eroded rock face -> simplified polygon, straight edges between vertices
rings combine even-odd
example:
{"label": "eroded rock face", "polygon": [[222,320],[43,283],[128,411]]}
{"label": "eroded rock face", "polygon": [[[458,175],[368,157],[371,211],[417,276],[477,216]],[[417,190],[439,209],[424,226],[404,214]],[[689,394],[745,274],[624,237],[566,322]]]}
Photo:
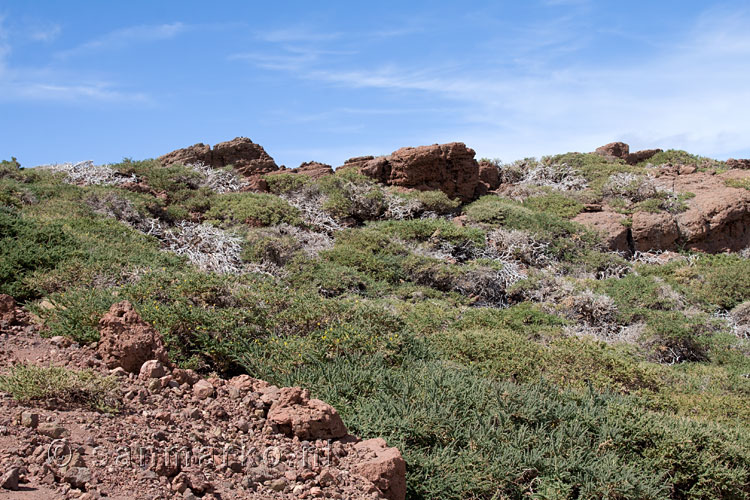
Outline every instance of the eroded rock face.
{"label": "eroded rock face", "polygon": [[139,373],[140,369],[145,362],[151,360],[156,360],[165,365],[169,365],[166,348],[160,335],[153,327],[141,319],[129,301],[122,301],[111,306],[110,310],[99,320],[100,341],[98,347],[98,351],[105,365],[111,369],[119,366],[131,373]]}
{"label": "eroded rock face", "polygon": [[493,163],[486,161],[479,161],[479,173],[480,181],[486,184],[488,190],[496,190],[500,185],[500,173],[498,167]]}
{"label": "eroded rock face", "polygon": [[363,441],[355,445],[356,449],[364,452],[371,457],[356,465],[354,470],[361,475],[372,482],[380,491],[384,497],[390,500],[404,500],[406,492],[406,483],[405,479],[406,467],[405,461],[397,448],[389,448],[382,437]]}
{"label": "eroded rock face", "polygon": [[627,218],[623,215],[612,212],[585,212],[578,215],[572,220],[590,227],[600,233],[605,244],[611,250],[627,252],[630,250],[630,246],[628,236],[629,230],[624,223]]}
{"label": "eroded rock face", "polygon": [[331,406],[318,399],[310,399],[308,390],[297,387],[287,387],[280,390],[278,398],[274,401],[268,413],[268,420],[277,425],[280,431],[289,436],[296,436],[300,439],[306,440],[317,439],[334,439],[343,437],[347,434],[347,430],[338,412]]}
{"label": "eroded rock face", "polygon": [[253,143],[250,139],[243,137],[238,137],[232,140],[215,144],[212,150],[211,146],[200,143],[186,148],[176,150],[160,157],[159,161],[164,165],[179,163],[185,164],[201,162],[214,168],[221,168],[232,164],[236,171],[245,176],[249,177],[275,171],[279,169],[272,157],[258,144]]}
{"label": "eroded rock face", "polygon": [[635,250],[644,251],[655,249],[673,249],[679,237],[679,230],[676,222],[671,214],[665,213],[636,212],[632,218],[632,234]]}
{"label": "eroded rock face", "polygon": [[419,190],[440,190],[450,197],[470,201],[476,197],[479,180],[479,166],[475,158],[475,152],[462,143],[447,143],[449,144],[402,148],[387,156],[372,159],[360,167],[360,171],[384,184]]}

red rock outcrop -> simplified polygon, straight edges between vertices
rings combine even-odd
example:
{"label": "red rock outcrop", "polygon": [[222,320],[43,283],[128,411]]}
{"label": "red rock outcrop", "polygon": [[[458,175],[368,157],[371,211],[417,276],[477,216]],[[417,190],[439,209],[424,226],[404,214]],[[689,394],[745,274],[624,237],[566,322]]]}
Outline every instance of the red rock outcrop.
{"label": "red rock outcrop", "polygon": [[268,420],[277,425],[280,431],[289,436],[297,436],[300,440],[319,439],[330,439],[341,438],[347,434],[347,430],[338,412],[331,406],[318,399],[310,399],[308,390],[297,387],[281,388],[278,399],[273,403],[268,413]]}
{"label": "red rock outcrop", "polygon": [[658,153],[662,152],[662,149],[647,149],[634,152],[629,154],[624,158],[627,164],[634,165],[642,161],[648,160]]}
{"label": "red rock outcrop", "polygon": [[201,162],[214,168],[219,168],[231,165],[241,174],[248,177],[275,171],[279,168],[271,156],[258,144],[253,143],[250,139],[243,137],[238,137],[232,140],[215,144],[213,149],[208,145],[201,143],[185,148],[176,150],[162,156],[158,160],[164,165],[179,163],[185,164]]}
{"label": "red rock outcrop", "polygon": [[709,252],[737,251],[750,246],[750,190],[731,187],[725,183],[730,179],[750,179],[750,170],[733,170],[720,174],[696,171],[695,167],[673,166],[660,171],[656,181],[662,189],[673,190],[678,193],[691,193],[695,196],[686,200],[687,210],[676,214],[665,212],[657,213],[637,212],[632,215],[632,226],[630,231],[621,224],[624,216],[608,210],[596,213],[582,213],[572,219],[602,232],[607,247],[613,250],[622,251],[675,250],[679,248]]}
{"label": "red rock outcrop", "polygon": [[491,162],[484,160],[479,162],[479,173],[480,181],[486,184],[488,190],[494,190],[498,188],[501,182],[500,177],[500,172],[497,166]]}
{"label": "red rock outcrop", "polygon": [[731,158],[726,161],[727,166],[731,169],[750,169],[750,159],[735,159]]}
{"label": "red rock outcrop", "polygon": [[305,162],[295,169],[290,170],[290,172],[309,176],[313,179],[317,179],[324,176],[334,174],[333,168],[330,165],[314,161],[309,162]]}
{"label": "red rock outcrop", "polygon": [[631,154],[629,150],[629,145],[623,142],[613,142],[600,147],[595,150],[595,153],[605,157],[622,159],[627,163],[633,165],[650,158],[663,150],[660,149],[650,149],[637,151]]}
{"label": "red rock outcrop", "polygon": [[629,229],[624,223],[626,219],[624,215],[613,212],[598,211],[600,212],[586,212],[578,214],[573,221],[586,225],[599,232],[606,246],[613,250],[627,252],[630,250],[630,246],[628,237]]}
{"label": "red rock outcrop", "polygon": [[157,360],[165,365],[169,365],[166,348],[160,335],[151,325],[143,321],[130,302],[123,301],[112,305],[109,311],[100,319],[99,324],[100,339],[98,347],[98,351],[105,365],[109,368],[121,367],[125,370],[132,373],[139,373],[141,367],[146,361]]}
{"label": "red rock outcrop", "polygon": [[668,213],[660,213],[636,212],[632,218],[632,236],[635,250],[642,251],[646,251],[654,249],[673,249],[680,236],[678,226],[672,215]]}
{"label": "red rock outcrop", "polygon": [[355,444],[355,448],[368,454],[371,458],[356,465],[354,470],[374,484],[388,500],[404,500],[406,492],[405,474],[406,470],[406,464],[401,454],[397,448],[389,447],[383,439],[375,438]]}
{"label": "red rock outcrop", "polygon": [[384,184],[418,190],[440,190],[451,198],[458,198],[465,202],[473,200],[476,196],[479,184],[479,166],[475,158],[475,152],[462,143],[447,143],[449,144],[401,148],[390,155],[372,159],[360,167],[360,171]]}
{"label": "red rock outcrop", "polygon": [[623,159],[627,157],[629,153],[629,145],[623,142],[613,142],[597,148],[594,152],[602,156]]}

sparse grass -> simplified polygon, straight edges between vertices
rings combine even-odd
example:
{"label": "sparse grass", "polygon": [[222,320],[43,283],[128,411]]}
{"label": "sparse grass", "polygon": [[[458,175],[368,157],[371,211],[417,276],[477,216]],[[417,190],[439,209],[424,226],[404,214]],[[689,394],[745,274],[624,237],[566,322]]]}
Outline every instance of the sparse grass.
{"label": "sparse grass", "polygon": [[8,373],[0,375],[0,390],[9,394],[17,401],[51,407],[68,406],[80,406],[103,412],[111,413],[116,411],[119,406],[119,399],[116,392],[118,385],[116,379],[112,376],[104,377],[92,371],[74,371],[62,367],[50,366],[42,366],[31,364],[19,364],[10,367]]}
{"label": "sparse grass", "polygon": [[735,188],[742,188],[750,190],[750,178],[746,178],[742,179],[728,179],[724,182],[727,186]]}

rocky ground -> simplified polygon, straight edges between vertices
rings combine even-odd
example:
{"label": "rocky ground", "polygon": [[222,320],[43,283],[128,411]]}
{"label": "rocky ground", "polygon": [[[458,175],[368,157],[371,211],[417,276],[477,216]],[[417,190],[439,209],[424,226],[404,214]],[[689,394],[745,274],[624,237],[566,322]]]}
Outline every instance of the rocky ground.
{"label": "rocky ground", "polygon": [[280,388],[245,375],[226,380],[200,378],[194,371],[171,368],[158,334],[125,301],[114,305],[100,322],[101,342],[83,347],[62,337],[43,338],[32,317],[3,295],[0,328],[0,364],[5,368],[20,364],[63,367],[74,370],[89,370],[116,379],[115,400],[118,410],[111,412],[94,411],[69,401],[46,400],[21,403],[0,392],[0,499],[103,498],[123,499],[200,498],[222,499],[245,498],[369,498],[403,499],[405,494],[405,464],[397,448],[389,448],[382,439],[361,440],[349,434],[337,411],[299,387]]}

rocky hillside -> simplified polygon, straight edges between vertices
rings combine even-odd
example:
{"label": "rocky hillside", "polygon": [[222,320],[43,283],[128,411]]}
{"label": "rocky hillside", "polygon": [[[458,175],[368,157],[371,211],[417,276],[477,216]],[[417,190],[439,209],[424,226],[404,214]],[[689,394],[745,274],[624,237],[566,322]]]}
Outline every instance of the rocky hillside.
{"label": "rocky hillside", "polygon": [[[66,164],[24,169],[11,160],[0,168],[0,291],[3,295],[0,446],[1,498],[110,497],[299,498],[745,498],[750,492],[750,160],[717,161],[674,150],[629,151],[627,144],[611,143],[591,153],[570,153],[509,163],[476,158],[473,150],[460,143],[398,149],[388,156],[359,156],[336,168],[312,160],[295,168],[280,167],[259,144],[241,137],[212,147],[199,144],[150,160],[104,165]],[[157,460],[136,468],[100,462],[122,446],[231,448],[245,443],[254,453],[174,467]],[[48,450],[71,450],[72,463],[58,464]],[[325,465],[298,462],[309,453],[326,459]]]}

